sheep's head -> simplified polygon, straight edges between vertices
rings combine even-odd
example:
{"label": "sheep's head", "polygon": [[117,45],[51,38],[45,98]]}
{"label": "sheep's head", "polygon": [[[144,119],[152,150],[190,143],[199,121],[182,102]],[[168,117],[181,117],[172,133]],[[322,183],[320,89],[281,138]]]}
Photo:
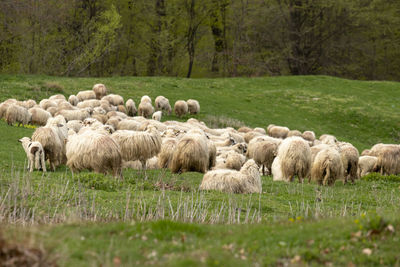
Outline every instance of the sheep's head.
{"label": "sheep's head", "polygon": [[239,151],[239,153],[245,154],[247,151],[247,145],[244,143],[239,143],[235,145],[237,150]]}
{"label": "sheep's head", "polygon": [[31,142],[31,139],[28,137],[24,137],[20,139],[19,138],[18,142],[23,143],[27,142]]}

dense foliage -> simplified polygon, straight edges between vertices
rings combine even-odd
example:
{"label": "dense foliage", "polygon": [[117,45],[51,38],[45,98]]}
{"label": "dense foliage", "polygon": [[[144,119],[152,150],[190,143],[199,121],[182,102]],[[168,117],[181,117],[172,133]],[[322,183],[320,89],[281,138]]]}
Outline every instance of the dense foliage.
{"label": "dense foliage", "polygon": [[250,76],[300,74],[325,74],[360,79],[400,80],[400,2],[384,0],[248,0],[92,0],[55,1],[51,0],[2,0],[0,4],[0,73],[22,73],[79,76],[109,76],[113,75],[205,77],[228,76]]}

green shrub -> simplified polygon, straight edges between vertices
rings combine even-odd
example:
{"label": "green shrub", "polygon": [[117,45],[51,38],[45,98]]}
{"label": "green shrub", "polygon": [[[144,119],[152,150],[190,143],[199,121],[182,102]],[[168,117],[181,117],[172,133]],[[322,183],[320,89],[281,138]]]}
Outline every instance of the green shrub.
{"label": "green shrub", "polygon": [[371,173],[367,175],[362,177],[361,179],[363,180],[370,181],[381,181],[396,182],[400,182],[400,176],[396,175],[382,175],[378,173]]}

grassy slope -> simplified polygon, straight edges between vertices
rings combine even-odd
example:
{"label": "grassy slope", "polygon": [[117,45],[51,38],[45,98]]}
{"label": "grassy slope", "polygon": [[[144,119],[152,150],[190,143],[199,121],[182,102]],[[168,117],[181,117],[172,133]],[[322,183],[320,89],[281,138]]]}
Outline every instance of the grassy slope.
{"label": "grassy slope", "polygon": [[[125,182],[120,183],[109,177],[93,176],[85,172],[72,178],[66,167],[44,176],[35,171],[31,176],[22,171],[26,155],[16,140],[23,136],[30,136],[33,130],[20,127],[10,127],[0,121],[0,147],[5,148],[0,150],[0,195],[5,201],[6,210],[0,205],[0,213],[11,216],[16,208],[20,214],[32,215],[33,208],[36,220],[44,222],[62,220],[66,216],[71,216],[70,221],[81,220],[85,217],[101,221],[118,221],[128,215],[128,221],[139,219],[132,214],[127,215],[126,208],[141,210],[142,215],[150,212],[142,207],[164,207],[167,215],[170,203],[174,210],[185,203],[195,203],[202,197],[206,207],[201,211],[216,212],[224,204],[225,223],[230,211],[239,216],[243,222],[245,210],[255,211],[259,209],[261,224],[245,226],[193,225],[168,222],[155,223],[151,222],[138,223],[133,226],[128,223],[118,223],[91,225],[76,224],[38,227],[39,234],[35,235],[36,243],[43,243],[61,257],[59,262],[63,265],[72,265],[88,263],[112,265],[113,257],[120,257],[123,263],[129,262],[167,264],[204,263],[208,265],[254,263],[277,263],[289,261],[298,254],[303,261],[319,264],[330,262],[340,264],[351,262],[362,264],[383,262],[388,265],[399,264],[399,258],[389,248],[398,241],[398,228],[395,236],[384,234],[375,239],[366,238],[366,230],[359,239],[351,241],[351,234],[359,230],[353,219],[375,210],[389,219],[399,212],[400,197],[398,183],[381,181],[358,181],[355,186],[338,183],[334,187],[320,189],[314,184],[288,184],[272,181],[271,177],[263,177],[263,193],[260,197],[248,195],[233,195],[211,192],[199,195],[196,191],[203,175],[196,173],[186,173],[180,176],[172,175],[168,172],[150,171],[146,180],[141,172],[124,171]],[[96,82],[104,82],[113,92],[122,94],[126,99],[131,97],[137,102],[144,93],[154,98],[161,93],[170,99],[171,103],[178,99],[197,98],[203,106],[199,119],[211,120],[209,116],[223,116],[240,120],[250,126],[264,126],[274,123],[302,130],[313,129],[317,134],[334,133],[338,138],[354,143],[360,150],[378,142],[394,142],[399,128],[399,115],[395,112],[399,93],[399,84],[351,81],[328,77],[295,77],[219,79],[204,79],[192,80],[169,78],[63,78],[40,76],[0,76],[0,100],[12,97],[23,99],[30,97],[40,100],[49,93],[54,94],[57,90],[47,92],[43,84],[50,81],[62,85],[65,95],[89,88]],[[159,191],[158,181],[172,185],[173,190]],[[374,248],[370,258],[360,252],[365,247]],[[292,218],[302,217],[301,222],[289,223]],[[18,228],[10,228],[10,233],[25,231]],[[14,189],[6,198],[8,188]],[[310,239],[316,240],[314,244],[308,245]]]}

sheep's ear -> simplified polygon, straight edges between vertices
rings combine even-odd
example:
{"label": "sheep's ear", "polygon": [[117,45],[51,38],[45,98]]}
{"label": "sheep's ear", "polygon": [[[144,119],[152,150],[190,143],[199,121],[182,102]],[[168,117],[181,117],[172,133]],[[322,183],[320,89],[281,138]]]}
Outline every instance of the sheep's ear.
{"label": "sheep's ear", "polygon": [[22,140],[20,139],[18,139],[18,142],[22,143]]}
{"label": "sheep's ear", "polygon": [[63,127],[65,125],[61,124],[57,124],[57,127]]}

